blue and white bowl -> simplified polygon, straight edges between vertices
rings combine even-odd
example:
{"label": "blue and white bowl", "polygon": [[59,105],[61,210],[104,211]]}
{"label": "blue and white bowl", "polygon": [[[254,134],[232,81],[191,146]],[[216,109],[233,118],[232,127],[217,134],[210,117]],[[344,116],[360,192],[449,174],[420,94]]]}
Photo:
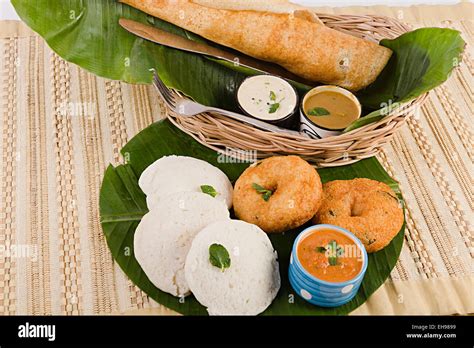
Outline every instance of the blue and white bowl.
{"label": "blue and white bowl", "polygon": [[[289,273],[289,280],[295,292],[301,297],[312,304],[324,307],[335,307],[340,306],[350,301],[356,294],[364,277],[368,264],[368,257],[365,248],[359,239],[349,231],[337,226],[326,224],[322,224],[309,227],[300,233],[294,242],[290,258]],[[363,264],[361,270],[358,275],[348,281],[340,282],[330,282],[319,279],[310,274],[301,264],[297,256],[298,245],[308,234],[316,233],[328,229],[338,231],[352,239],[361,251],[361,256],[363,259]]]}

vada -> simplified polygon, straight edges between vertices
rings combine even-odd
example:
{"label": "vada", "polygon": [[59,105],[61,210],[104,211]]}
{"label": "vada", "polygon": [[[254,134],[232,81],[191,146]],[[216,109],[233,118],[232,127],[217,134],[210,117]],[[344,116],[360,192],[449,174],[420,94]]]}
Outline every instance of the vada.
{"label": "vada", "polygon": [[237,218],[256,225],[268,233],[280,233],[300,226],[310,220],[318,210],[322,199],[322,184],[318,173],[309,163],[297,156],[276,156],[265,159],[246,169],[236,182],[234,189],[233,206]]}
{"label": "vada", "polygon": [[323,184],[324,198],[321,207],[313,219],[313,223],[324,224],[330,224],[342,227],[355,234],[362,242],[369,253],[378,251],[386,247],[402,228],[404,221],[404,212],[396,195],[388,185],[380,182],[364,178],[359,178],[351,180],[337,180]]}

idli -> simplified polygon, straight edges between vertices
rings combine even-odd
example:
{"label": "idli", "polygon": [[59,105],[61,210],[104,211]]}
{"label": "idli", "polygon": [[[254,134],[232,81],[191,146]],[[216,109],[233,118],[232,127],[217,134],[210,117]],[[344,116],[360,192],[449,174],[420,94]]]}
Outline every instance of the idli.
{"label": "idli", "polygon": [[223,201],[230,210],[232,203],[233,186],[225,174],[221,170],[205,161],[190,157],[173,155],[160,158],[144,170],[139,179],[139,186],[146,195],[148,208],[152,210],[161,198],[173,193],[190,191],[193,192],[203,192],[202,186],[209,189],[204,193],[209,193],[217,199]]}
{"label": "idli", "polygon": [[256,315],[264,311],[271,303],[275,297],[280,287],[280,276],[277,255],[268,237],[258,226],[237,220],[226,220],[216,222],[204,228],[194,239],[186,259],[185,268],[186,281],[197,300],[206,307],[210,315]]}
{"label": "idli", "polygon": [[149,279],[159,289],[175,296],[185,296],[189,294],[189,288],[185,279],[184,270],[185,259],[193,239],[198,232],[208,225],[222,219],[229,219],[229,211],[224,203],[204,193],[190,192],[181,192],[162,197],[155,207],[144,216],[136,229],[134,237],[134,251],[135,257]]}

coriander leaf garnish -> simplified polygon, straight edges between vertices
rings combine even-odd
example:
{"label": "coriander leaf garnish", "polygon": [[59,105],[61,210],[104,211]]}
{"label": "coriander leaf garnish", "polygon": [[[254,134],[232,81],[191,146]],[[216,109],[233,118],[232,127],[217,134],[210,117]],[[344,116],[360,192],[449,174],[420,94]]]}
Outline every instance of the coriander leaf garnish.
{"label": "coriander leaf garnish", "polygon": [[209,195],[213,197],[215,197],[219,194],[218,193],[213,186],[207,185],[201,185],[200,187],[202,192]]}
{"label": "coriander leaf garnish", "polygon": [[280,103],[274,103],[270,105],[269,109],[269,113],[274,113],[279,109],[280,105]]}
{"label": "coriander leaf garnish", "polygon": [[330,113],[327,109],[320,107],[316,107],[307,111],[308,115],[313,116],[323,116],[330,115]]}
{"label": "coriander leaf garnish", "polygon": [[270,91],[270,100],[272,101],[276,101],[276,95],[274,91]]}
{"label": "coriander leaf garnish", "polygon": [[266,103],[269,105],[269,111],[267,111],[271,114],[274,113],[280,108],[281,104],[281,102],[285,99],[283,98],[277,102],[277,97],[275,92],[274,91],[270,91],[270,103]]}
{"label": "coriander leaf garnish", "polygon": [[316,252],[321,253],[325,253],[327,250],[325,247],[319,246],[317,247],[316,248]]}
{"label": "coriander leaf garnish", "polygon": [[231,260],[229,254],[227,250],[223,245],[214,243],[209,248],[209,260],[212,265],[216,267],[221,269],[222,273],[225,269],[225,268],[229,268],[231,264]]}
{"label": "coriander leaf garnish", "polygon": [[262,196],[262,198],[265,200],[263,201],[268,201],[272,194],[272,192],[270,191],[265,192]]}
{"label": "coriander leaf garnish", "polygon": [[342,246],[338,245],[336,241],[332,240],[327,246],[328,252],[328,260],[330,265],[333,266],[337,265],[337,261],[338,257],[342,256],[344,252],[344,250]]}
{"label": "coriander leaf garnish", "polygon": [[260,185],[256,183],[253,183],[252,186],[259,194],[261,194],[264,201],[268,201],[271,196],[273,193],[273,191],[271,190],[266,189]]}

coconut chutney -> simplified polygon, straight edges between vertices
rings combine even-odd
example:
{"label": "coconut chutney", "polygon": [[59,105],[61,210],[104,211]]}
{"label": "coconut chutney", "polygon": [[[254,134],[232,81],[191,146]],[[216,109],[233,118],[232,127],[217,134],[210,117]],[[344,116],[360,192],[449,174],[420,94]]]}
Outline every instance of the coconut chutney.
{"label": "coconut chutney", "polygon": [[237,93],[237,99],[242,109],[249,115],[262,120],[269,121],[281,120],[294,113],[298,102],[298,97],[294,88],[284,79],[270,75],[260,75],[246,78],[240,86]]}

